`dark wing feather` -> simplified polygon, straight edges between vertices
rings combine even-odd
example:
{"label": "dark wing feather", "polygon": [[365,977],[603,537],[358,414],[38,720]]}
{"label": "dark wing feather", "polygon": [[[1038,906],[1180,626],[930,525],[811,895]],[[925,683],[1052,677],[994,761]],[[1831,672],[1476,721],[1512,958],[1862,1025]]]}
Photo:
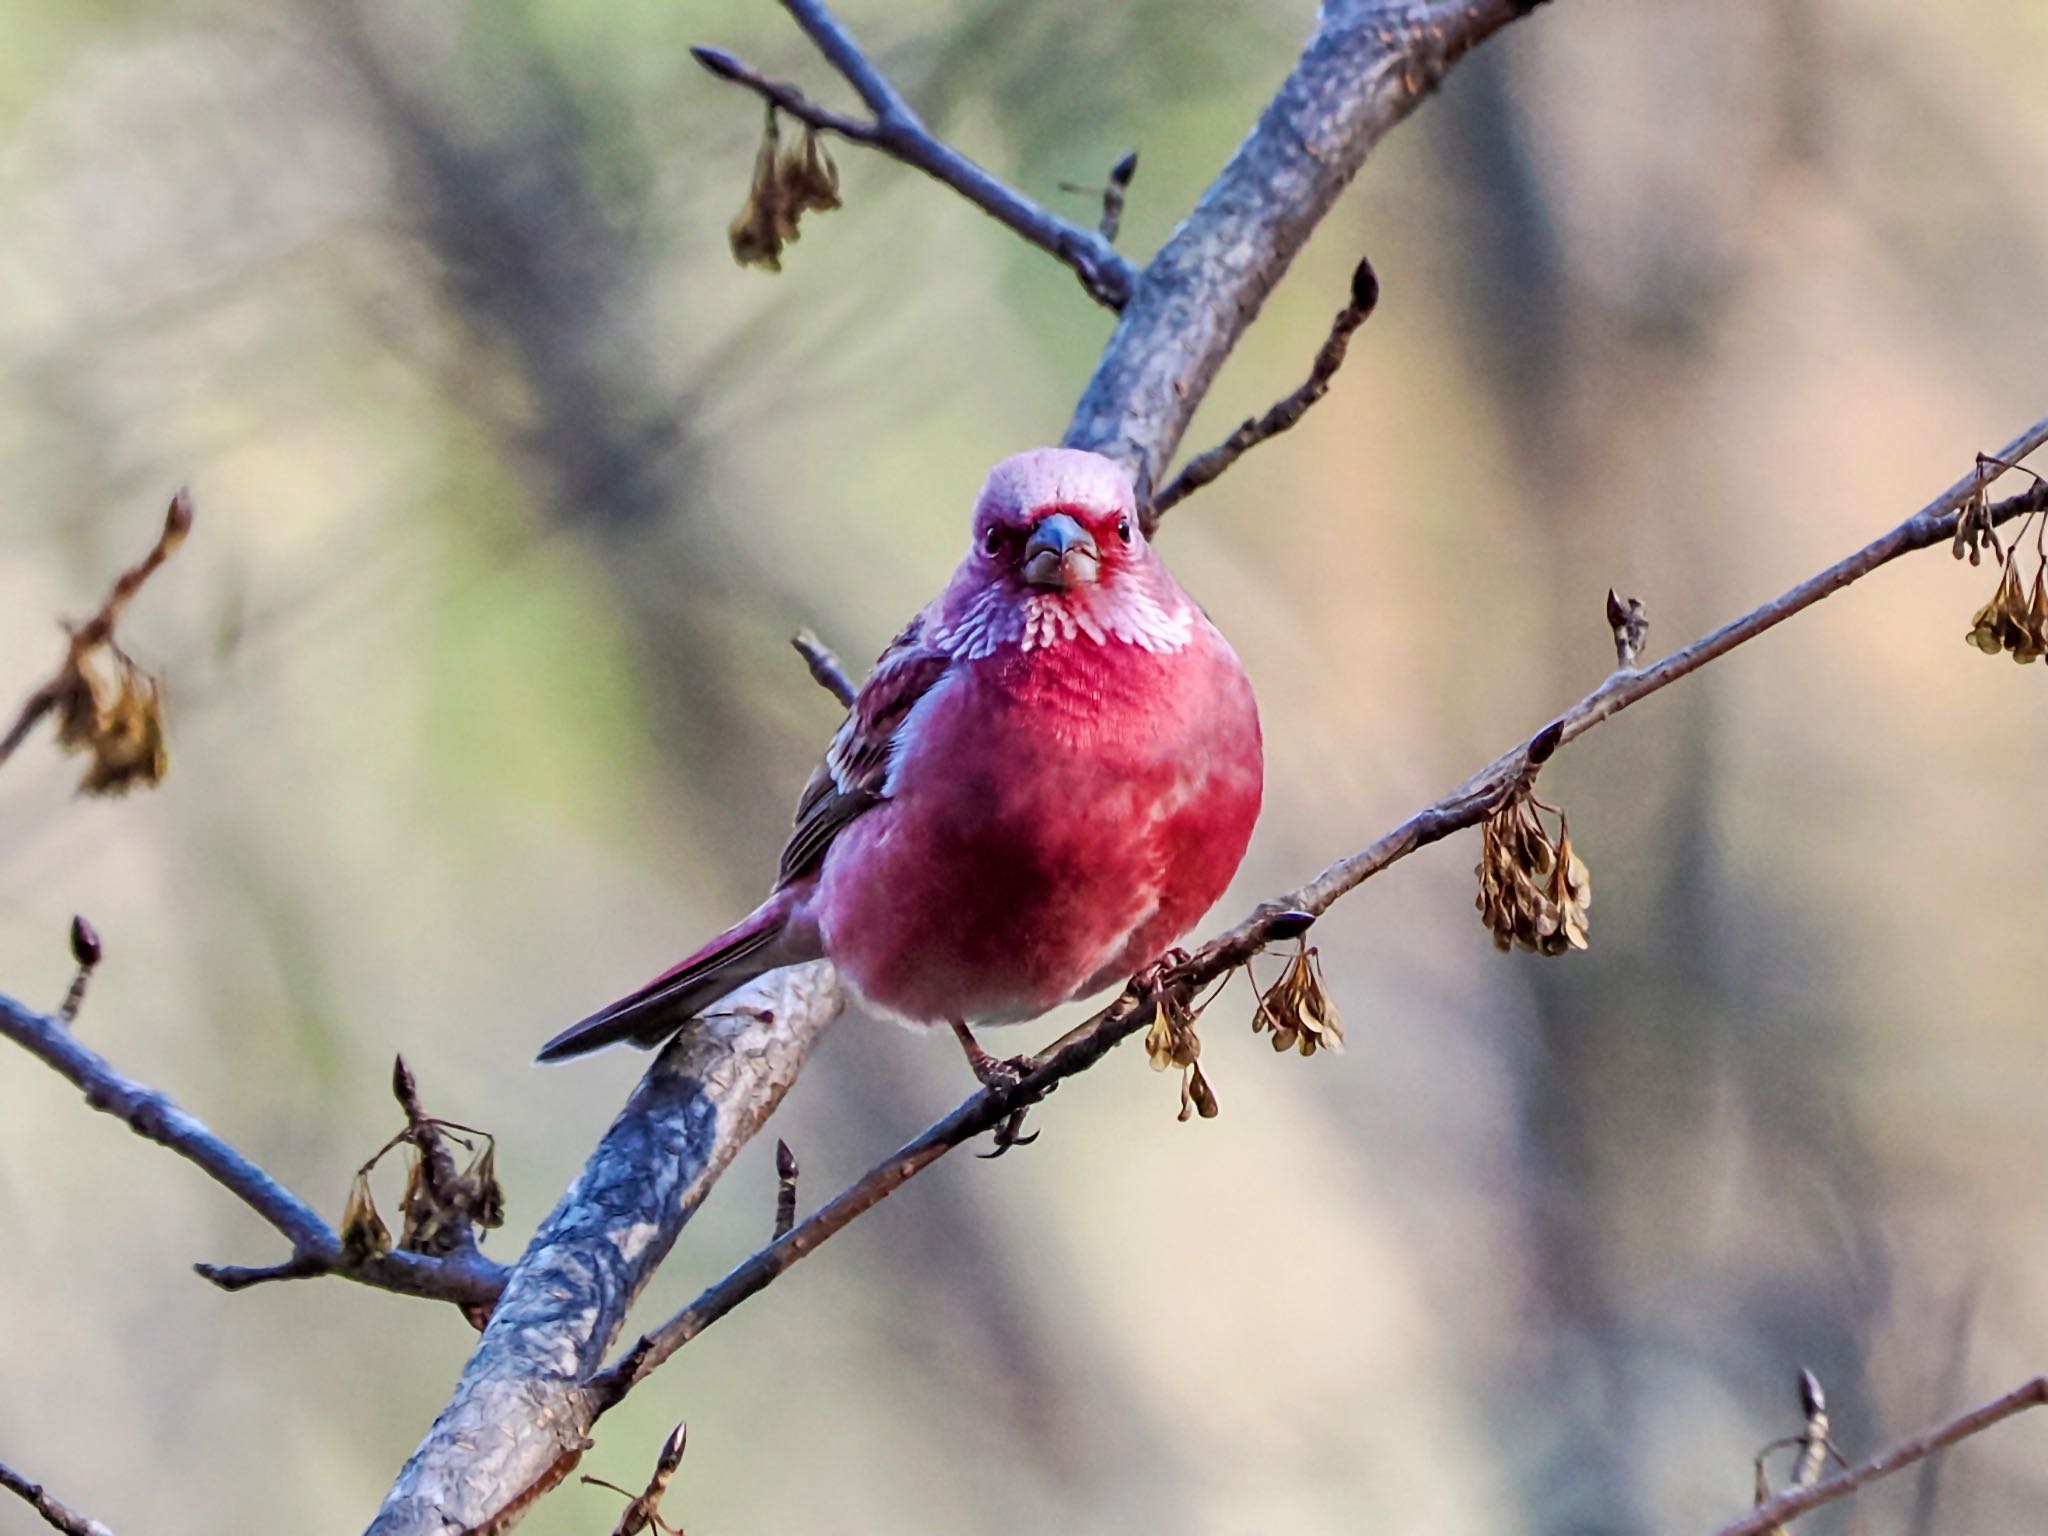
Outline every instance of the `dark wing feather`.
{"label": "dark wing feather", "polygon": [[923,645],[924,615],[917,617],[882,653],[802,794],[778,872],[778,888],[815,871],[838,833],[860,815],[883,801],[894,736],[912,709],[953,665],[952,657]]}

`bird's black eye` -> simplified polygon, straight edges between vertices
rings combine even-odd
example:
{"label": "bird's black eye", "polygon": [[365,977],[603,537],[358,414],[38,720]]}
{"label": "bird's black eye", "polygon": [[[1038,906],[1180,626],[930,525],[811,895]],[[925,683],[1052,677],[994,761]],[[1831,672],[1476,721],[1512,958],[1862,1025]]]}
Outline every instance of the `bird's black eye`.
{"label": "bird's black eye", "polygon": [[1127,546],[1133,542],[1133,531],[1130,518],[1126,516],[1120,518],[1117,524],[1116,531],[1118,537],[1123,544]]}
{"label": "bird's black eye", "polygon": [[992,525],[986,532],[982,541],[982,547],[985,554],[992,556],[999,552],[1003,539],[1001,527]]}

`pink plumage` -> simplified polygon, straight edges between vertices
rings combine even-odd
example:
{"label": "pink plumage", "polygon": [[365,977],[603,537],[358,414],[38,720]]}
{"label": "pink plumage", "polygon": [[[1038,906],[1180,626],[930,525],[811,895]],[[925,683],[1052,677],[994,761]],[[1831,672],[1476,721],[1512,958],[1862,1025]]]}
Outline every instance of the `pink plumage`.
{"label": "pink plumage", "polygon": [[1262,798],[1262,742],[1252,690],[1233,649],[1174,580],[1139,530],[1131,479],[1115,462],[1085,451],[1043,448],[998,463],[976,502],[971,546],[946,588],[884,651],[802,796],[773,894],[746,919],[646,986],[564,1032],[541,1051],[543,1061],[570,1057],[622,1039],[655,1045],[741,984],[779,965],[828,957],[870,1011],[922,1026],[996,1023],[1020,1021],[1125,979],[1182,937],[1221,894],[1243,857]]}

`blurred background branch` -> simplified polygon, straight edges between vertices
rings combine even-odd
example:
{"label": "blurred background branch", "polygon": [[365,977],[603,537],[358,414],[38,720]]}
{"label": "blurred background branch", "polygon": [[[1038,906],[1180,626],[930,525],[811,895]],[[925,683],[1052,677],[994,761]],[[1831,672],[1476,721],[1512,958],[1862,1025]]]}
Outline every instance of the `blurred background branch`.
{"label": "blurred background branch", "polygon": [[1114,311],[1127,303],[1133,280],[1132,265],[1113,249],[1113,220],[1103,232],[1092,231],[1057,217],[936,137],[821,0],[782,0],[783,5],[831,64],[854,87],[873,116],[864,122],[818,107],[793,86],[764,77],[727,52],[701,45],[690,50],[699,63],[714,75],[743,86],[808,125],[878,149],[951,188],[1018,235],[1073,268],[1089,295]]}
{"label": "blurred background branch", "polygon": [[47,1525],[69,1536],[113,1536],[107,1526],[71,1508],[42,1487],[5,1464],[0,1462],[0,1486],[15,1494],[32,1508]]}

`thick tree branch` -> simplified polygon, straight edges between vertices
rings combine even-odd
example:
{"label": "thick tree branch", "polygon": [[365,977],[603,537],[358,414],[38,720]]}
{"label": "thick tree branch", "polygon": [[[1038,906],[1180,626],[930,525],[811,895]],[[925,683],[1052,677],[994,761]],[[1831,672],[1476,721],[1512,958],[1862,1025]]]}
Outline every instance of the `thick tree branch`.
{"label": "thick tree branch", "polygon": [[114,1536],[109,1528],[100,1522],[74,1510],[36,1483],[0,1462],[0,1486],[15,1494],[30,1505],[49,1526],[70,1536]]}
{"label": "thick tree branch", "polygon": [[237,1290],[261,1280],[335,1275],[381,1289],[474,1307],[491,1305],[503,1287],[507,1269],[473,1251],[438,1259],[397,1250],[352,1267],[344,1262],[338,1235],[313,1208],[164,1094],[128,1078],[86,1045],[57,1016],[41,1014],[0,994],[0,1036],[15,1042],[81,1090],[89,1106],[124,1122],[134,1132],[186,1158],[254,1211],[292,1244],[292,1258],[282,1265],[256,1271],[196,1264],[196,1271],[224,1289]]}
{"label": "thick tree branch", "polygon": [[566,1477],[582,1454],[593,1415],[583,1381],[601,1365],[629,1307],[730,1159],[780,1102],[821,1031],[842,1006],[836,972],[818,963],[770,973],[670,1043],[641,1082],[576,1181],[539,1229],[517,1265],[447,1408],[397,1479],[370,1529],[374,1536],[439,1536],[508,1528],[531,1502]]}
{"label": "thick tree branch", "polygon": [[1307,48],[1252,131],[1191,213],[1140,275],[1064,440],[1115,457],[1132,468],[1143,504],[1226,358],[1317,225],[1381,139],[1429,94],[1458,59],[1542,0],[1440,0],[1430,4],[1382,0],[1325,0]]}
{"label": "thick tree branch", "polygon": [[710,47],[692,48],[693,57],[712,74],[744,87],[811,126],[879,150],[946,185],[1033,245],[1045,250],[1073,269],[1090,295],[1111,309],[1122,309],[1132,289],[1133,268],[1103,235],[1061,218],[1014,189],[935,136],[821,0],[781,0],[785,8],[829,62],[853,87],[873,116],[865,121],[818,106],[792,85],[763,76],[729,53]]}
{"label": "thick tree branch", "polygon": [[[1329,866],[1304,887],[1268,902],[1179,964],[1133,982],[1110,1007],[1032,1059],[1032,1069],[1015,1089],[984,1089],[878,1163],[837,1197],[736,1267],[589,1382],[595,1411],[601,1414],[683,1345],[952,1149],[1002,1124],[1016,1108],[1036,1102],[1064,1079],[1091,1067],[1119,1042],[1150,1027],[1163,997],[1184,1002],[1273,943],[1293,938],[1348,892],[1413,852],[1483,821],[1563,745],[1619,711],[1680,679],[1893,559],[1954,538],[1960,509],[1980,488],[1975,469],[1893,530],[1810,579],[1642,671],[1619,671],[1558,718],[1368,847]],[[2027,492],[1987,506],[1982,515],[1992,527],[2048,507],[2048,485],[2038,483]],[[2013,462],[2048,442],[2047,418],[2011,442],[1998,457]]]}
{"label": "thick tree branch", "polygon": [[2004,1396],[1890,1448],[1826,1480],[1790,1488],[1719,1529],[1714,1536],[1767,1536],[1786,1522],[1823,1505],[1835,1501],[2019,1413],[2048,1404],[2048,1376],[2037,1376]]}

